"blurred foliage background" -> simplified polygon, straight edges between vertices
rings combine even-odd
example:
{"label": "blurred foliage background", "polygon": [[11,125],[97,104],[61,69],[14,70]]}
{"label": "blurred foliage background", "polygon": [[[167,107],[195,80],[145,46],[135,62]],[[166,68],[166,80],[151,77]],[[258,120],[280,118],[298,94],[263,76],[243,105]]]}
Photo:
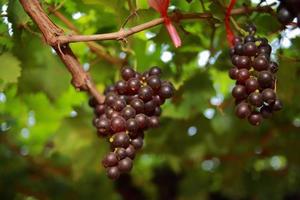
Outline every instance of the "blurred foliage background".
{"label": "blurred foliage background", "polygon": [[[280,63],[277,90],[279,97],[284,101],[284,110],[275,115],[271,120],[266,120],[260,127],[252,127],[245,121],[238,120],[234,115],[234,103],[230,92],[235,82],[229,79],[227,70],[231,67],[223,22],[226,0],[171,0],[170,11],[177,9],[183,12],[210,12],[221,21],[215,24],[208,20],[198,20],[182,21],[178,29],[184,44],[181,48],[174,48],[163,26],[159,26],[129,37],[127,43],[112,41],[101,42],[96,51],[85,43],[76,43],[71,46],[85,70],[89,70],[100,91],[119,78],[120,59],[141,71],[155,65],[162,66],[164,77],[175,84],[177,92],[173,100],[165,104],[160,128],[147,133],[145,146],[135,159],[133,171],[114,182],[106,177],[104,169],[100,164],[101,159],[108,150],[108,143],[98,138],[92,124],[93,112],[88,106],[88,95],[76,92],[70,84],[71,77],[52,49],[42,41],[38,29],[26,14],[17,0],[0,0],[1,15],[0,24],[0,199],[107,199],[111,200],[126,199],[165,199],[193,200],[210,199],[300,199],[300,71],[299,60],[300,44],[299,29],[290,27],[286,30],[282,29],[275,16],[269,13],[258,13],[235,15],[234,17],[240,25],[253,21],[257,26],[258,34],[267,37],[273,46],[273,58]],[[126,27],[134,26],[158,17],[158,13],[148,7],[147,0],[44,0],[43,5],[53,21],[65,30],[67,34],[78,32],[85,34],[107,33],[119,30],[128,15],[137,8],[137,15],[130,20]],[[255,7],[259,1],[242,0],[237,2],[236,7],[250,6]]]}

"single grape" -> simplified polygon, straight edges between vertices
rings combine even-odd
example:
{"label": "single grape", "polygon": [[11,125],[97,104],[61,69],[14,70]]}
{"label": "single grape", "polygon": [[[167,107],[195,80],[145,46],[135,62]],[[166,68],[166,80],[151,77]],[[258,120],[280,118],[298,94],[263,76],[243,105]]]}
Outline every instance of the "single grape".
{"label": "single grape", "polygon": [[95,106],[95,111],[94,109],[95,114],[99,116],[105,113],[106,106],[103,104],[99,104]]}
{"label": "single grape", "polygon": [[242,102],[243,103],[238,104],[235,111],[236,116],[242,119],[246,118],[251,114],[251,110],[250,106],[246,103]]}
{"label": "single grape", "polygon": [[105,104],[109,106],[112,106],[116,99],[117,99],[117,95],[115,93],[111,92],[107,94],[105,100]]}
{"label": "single grape", "polygon": [[238,63],[240,59],[240,56],[236,55],[233,55],[231,58],[232,64],[236,66],[237,66]]}
{"label": "single grape", "polygon": [[157,105],[156,105],[155,101],[151,100],[151,101],[146,102],[144,108],[145,108],[145,112],[144,113],[149,116],[150,115],[152,115]]}
{"label": "single grape", "polygon": [[164,99],[160,96],[158,95],[156,95],[152,97],[152,99],[155,103],[155,104],[159,106],[164,104],[165,103],[165,99]]}
{"label": "single grape", "polygon": [[129,80],[129,79],[134,77],[135,76],[135,72],[132,68],[128,67],[123,67],[121,70],[121,75],[124,80]]}
{"label": "single grape", "polygon": [[239,56],[239,57],[236,63],[237,68],[241,69],[242,68],[250,69],[250,67],[251,61],[249,57],[245,56]]}
{"label": "single grape", "polygon": [[111,119],[112,117],[113,112],[115,112],[114,109],[113,109],[110,107],[106,107],[105,116],[106,114],[107,118]]}
{"label": "single grape", "polygon": [[161,86],[161,82],[159,77],[154,75],[152,77],[151,75],[148,79],[147,77],[147,83],[154,91],[159,90],[160,86]]}
{"label": "single grape", "polygon": [[144,111],[144,103],[141,99],[135,98],[137,99],[133,99],[130,103],[131,107],[135,109],[136,113],[143,113]]}
{"label": "single grape", "polygon": [[233,88],[232,92],[232,96],[236,99],[238,100],[242,100],[246,98],[247,96],[247,91],[245,86],[241,85],[237,85]]}
{"label": "single grape", "polygon": [[251,77],[247,80],[246,80],[245,84],[247,92],[250,93],[254,92],[255,91],[259,88],[259,84],[256,78],[252,77]]}
{"label": "single grape", "polygon": [[248,70],[246,69],[240,69],[238,72],[237,76],[237,80],[238,82],[243,84],[243,83],[250,78],[250,74]]}
{"label": "single grape", "polygon": [[125,130],[126,126],[126,122],[124,118],[122,117],[113,117],[111,120],[111,129],[115,132],[120,132]]}
{"label": "single grape", "polygon": [[273,82],[273,76],[271,72],[267,71],[261,71],[258,75],[258,82],[261,87],[266,88],[271,87]]}
{"label": "single grape", "polygon": [[118,148],[119,147],[127,148],[130,143],[130,139],[128,135],[124,132],[119,132],[117,133],[113,136],[112,147]]}
{"label": "single grape", "polygon": [[278,99],[274,100],[276,101],[271,105],[272,110],[275,111],[280,111],[283,107],[283,106],[282,102]]}
{"label": "single grape", "polygon": [[249,123],[253,125],[253,126],[257,126],[261,124],[259,123],[261,123],[263,118],[262,117],[260,113],[257,113],[255,112],[251,114],[248,118]]}
{"label": "single grape", "polygon": [[268,44],[264,44],[266,45],[260,45],[258,49],[258,54],[260,55],[261,54],[265,54],[270,55],[272,50],[272,47]]}
{"label": "single grape", "polygon": [[263,105],[263,101],[262,96],[259,92],[255,92],[251,93],[248,97],[248,102],[252,105],[258,107],[259,107]]}
{"label": "single grape", "polygon": [[267,69],[268,67],[268,60],[267,60],[264,58],[259,56],[255,58],[253,62],[253,68],[258,71],[262,71]]}
{"label": "single grape", "polygon": [[237,36],[233,38],[233,44],[235,45],[239,43],[243,43],[243,39],[241,37]]}
{"label": "single grape", "polygon": [[109,115],[109,119],[116,118],[117,117],[121,117],[121,114],[119,113],[120,112],[114,111]]}
{"label": "single grape", "polygon": [[149,74],[149,75],[153,76],[151,75],[157,75],[158,77],[161,73],[161,69],[158,67],[152,67],[151,69],[150,67]]}
{"label": "single grape", "polygon": [[239,43],[234,46],[235,54],[239,55],[243,55],[244,52],[243,45],[242,43]]}
{"label": "single grape", "polygon": [[120,171],[119,171],[118,167],[114,166],[114,167],[107,168],[107,175],[110,179],[114,180],[118,179],[120,175]]}
{"label": "single grape", "polygon": [[129,97],[131,96],[123,95],[119,95],[119,99],[124,100],[127,104],[129,101]]}
{"label": "single grape", "polygon": [[253,42],[249,42],[243,45],[243,51],[246,56],[255,56],[257,52],[257,47],[255,43]]}
{"label": "single grape", "polygon": [[148,119],[146,115],[139,113],[141,114],[137,114],[135,117],[135,119],[140,129],[144,129],[147,128],[148,124]]}
{"label": "single grape", "polygon": [[130,106],[126,106],[122,111],[122,116],[126,119],[134,118],[136,114],[136,113],[135,109]]}
{"label": "single grape", "polygon": [[270,105],[275,102],[276,98],[276,95],[273,89],[268,88],[262,91],[262,95],[263,101]]}
{"label": "single grape", "polygon": [[127,154],[125,149],[123,148],[117,148],[115,152],[116,155],[118,160],[121,160],[125,158],[126,156],[127,158]]}
{"label": "single grape", "polygon": [[149,126],[152,128],[157,128],[159,125],[159,117],[155,116],[153,116],[149,118]]}
{"label": "single grape", "polygon": [[131,159],[127,157],[128,158],[125,158],[119,161],[118,166],[118,170],[119,168],[120,172],[124,173],[129,172],[132,168],[133,166],[132,161]]}
{"label": "single grape", "polygon": [[118,160],[117,155],[113,152],[109,152],[111,153],[108,153],[102,161],[102,164],[105,168],[115,166],[118,164]]}
{"label": "single grape", "polygon": [[285,25],[289,23],[293,20],[294,17],[293,16],[287,8],[283,7],[279,8],[279,9],[277,13],[278,20],[283,24]]}
{"label": "single grape", "polygon": [[126,153],[129,158],[134,159],[136,151],[133,145],[130,144],[125,150],[126,150]]}
{"label": "single grape", "polygon": [[115,111],[120,111],[125,108],[126,104],[126,101],[119,98],[117,99],[113,102],[112,107]]}
{"label": "single grape", "polygon": [[255,42],[256,40],[256,39],[253,35],[249,35],[245,37],[244,42],[246,43],[251,42]]}
{"label": "single grape", "polygon": [[135,119],[128,119],[126,123],[126,127],[129,132],[137,132],[139,128],[139,126]]}
{"label": "single grape", "polygon": [[236,80],[237,80],[237,78],[239,70],[237,67],[232,67],[229,71],[229,75],[231,79]]}
{"label": "single grape", "polygon": [[97,127],[99,133],[104,134],[110,131],[110,125],[111,127],[110,120],[106,118],[101,118],[101,120],[100,118],[96,124],[96,128]]}
{"label": "single grape", "polygon": [[154,93],[152,88],[149,86],[142,86],[144,87],[140,88],[139,93],[139,98],[143,100],[145,102],[146,102],[152,99],[152,97],[153,93]]}
{"label": "single grape", "polygon": [[163,84],[160,89],[158,93],[161,98],[165,99],[170,98],[172,97],[174,93],[174,89],[172,85],[167,84]]}
{"label": "single grape", "polygon": [[140,150],[143,146],[143,138],[142,137],[138,137],[136,138],[131,140],[131,144],[133,145],[136,150]]}
{"label": "single grape", "polygon": [[127,83],[128,87],[128,91],[129,90],[131,94],[137,94],[137,93],[139,90],[141,86],[141,83],[139,79],[137,78],[133,78],[129,79]]}
{"label": "single grape", "polygon": [[119,94],[126,94],[128,88],[127,83],[126,81],[122,80],[121,80],[117,82],[115,86],[118,93]]}

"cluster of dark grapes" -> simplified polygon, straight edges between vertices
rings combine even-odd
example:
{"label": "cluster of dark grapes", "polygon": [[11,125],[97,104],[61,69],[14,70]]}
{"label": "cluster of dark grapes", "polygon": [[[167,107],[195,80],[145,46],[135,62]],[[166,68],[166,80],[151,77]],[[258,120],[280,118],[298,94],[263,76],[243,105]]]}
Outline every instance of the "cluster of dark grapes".
{"label": "cluster of dark grapes", "polygon": [[297,24],[299,28],[300,26],[300,1],[298,0],[280,0],[280,4],[277,11],[277,16],[279,20],[282,24],[286,25],[290,23],[296,18],[297,18]]}
{"label": "cluster of dark grapes", "polygon": [[164,104],[165,100],[172,97],[174,92],[173,85],[169,82],[160,80],[161,70],[157,67],[153,67],[148,71],[141,74],[129,67],[124,67],[121,71],[122,80],[121,80],[106,88],[105,93],[106,98],[104,104],[98,104],[94,98],[90,99],[90,106],[94,108],[95,116],[93,123],[97,130],[98,136],[103,137],[108,137],[111,147],[111,152],[106,155],[102,162],[103,166],[106,168],[108,177],[112,179],[116,179],[123,173],[129,172],[133,166],[132,162],[135,156],[137,150],[141,149],[143,145],[144,131],[150,128],[156,128],[159,124],[159,117],[161,114],[161,110],[160,106]]}
{"label": "cluster of dark grapes", "polygon": [[236,84],[232,91],[232,95],[235,99],[236,103],[236,109],[235,114],[242,119],[247,118],[250,124],[254,125],[258,125],[262,122],[263,118],[268,118],[272,116],[273,112],[278,111],[282,109],[282,102],[277,98],[276,91],[276,73],[278,70],[278,63],[270,61],[270,56],[272,49],[266,38],[255,37],[256,29],[255,25],[248,25],[247,28],[248,35],[243,38],[238,36],[233,39],[234,46],[230,51],[231,60],[234,66],[229,71],[229,76],[234,80],[236,80]]}

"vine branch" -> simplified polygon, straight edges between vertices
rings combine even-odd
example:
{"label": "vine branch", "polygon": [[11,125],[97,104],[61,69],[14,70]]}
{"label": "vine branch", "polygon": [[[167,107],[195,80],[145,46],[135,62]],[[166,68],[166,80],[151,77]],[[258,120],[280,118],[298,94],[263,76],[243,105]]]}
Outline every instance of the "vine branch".
{"label": "vine branch", "polygon": [[[62,44],[77,42],[86,42],[93,41],[114,40],[120,40],[124,39],[129,36],[134,34],[151,28],[161,24],[164,23],[164,18],[158,18],[137,26],[127,29],[121,29],[120,31],[109,33],[102,34],[88,35],[61,35],[57,37],[57,41],[53,41]],[[183,14],[179,12],[175,12],[169,17],[175,22],[180,22],[181,20],[200,19],[211,19],[214,17],[209,13],[191,13]]]}
{"label": "vine branch", "polygon": [[64,31],[53,23],[47,15],[40,4],[39,0],[20,0],[20,2],[26,12],[32,19],[35,22],[42,33],[45,41],[54,49],[71,74],[72,76],[72,83],[76,89],[88,91],[92,96],[96,98],[99,103],[102,103],[104,100],[104,96],[100,94],[97,90],[95,86],[92,82],[90,77],[83,69],[80,64],[78,60],[71,49],[67,43],[62,45],[57,41],[57,37],[64,35]]}
{"label": "vine branch", "polygon": [[[124,66],[122,65],[126,64],[126,60],[116,57],[113,56],[106,52],[104,47],[97,43],[93,41],[89,42],[87,42],[87,44],[91,51],[109,63],[112,64],[119,66]],[[77,27],[67,18],[60,12],[57,10],[53,8],[51,8],[50,7],[49,12],[52,13],[61,21],[71,30],[78,34],[80,33]]]}

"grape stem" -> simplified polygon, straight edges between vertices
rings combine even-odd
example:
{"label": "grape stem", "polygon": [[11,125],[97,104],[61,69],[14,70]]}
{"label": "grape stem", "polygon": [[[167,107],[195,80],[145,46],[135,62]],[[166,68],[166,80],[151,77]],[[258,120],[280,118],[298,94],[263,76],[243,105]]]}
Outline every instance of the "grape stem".
{"label": "grape stem", "polygon": [[244,29],[240,27],[233,17],[230,17],[230,20],[234,27],[238,32],[244,36],[248,35],[247,34],[247,33]]}
{"label": "grape stem", "polygon": [[[121,40],[129,36],[137,33],[151,28],[164,23],[164,18],[158,18],[153,20],[152,20],[143,24],[138,25],[134,27],[126,29],[122,29],[116,32],[102,34],[88,35],[61,35],[57,37],[57,41],[60,41],[61,44],[71,43],[78,42],[99,41],[110,40]],[[178,11],[176,11],[170,16],[171,20],[178,23],[182,20],[201,19],[214,19],[213,17],[212,14],[208,13],[188,13],[184,14]],[[217,21],[220,21],[216,19],[215,19]]]}

